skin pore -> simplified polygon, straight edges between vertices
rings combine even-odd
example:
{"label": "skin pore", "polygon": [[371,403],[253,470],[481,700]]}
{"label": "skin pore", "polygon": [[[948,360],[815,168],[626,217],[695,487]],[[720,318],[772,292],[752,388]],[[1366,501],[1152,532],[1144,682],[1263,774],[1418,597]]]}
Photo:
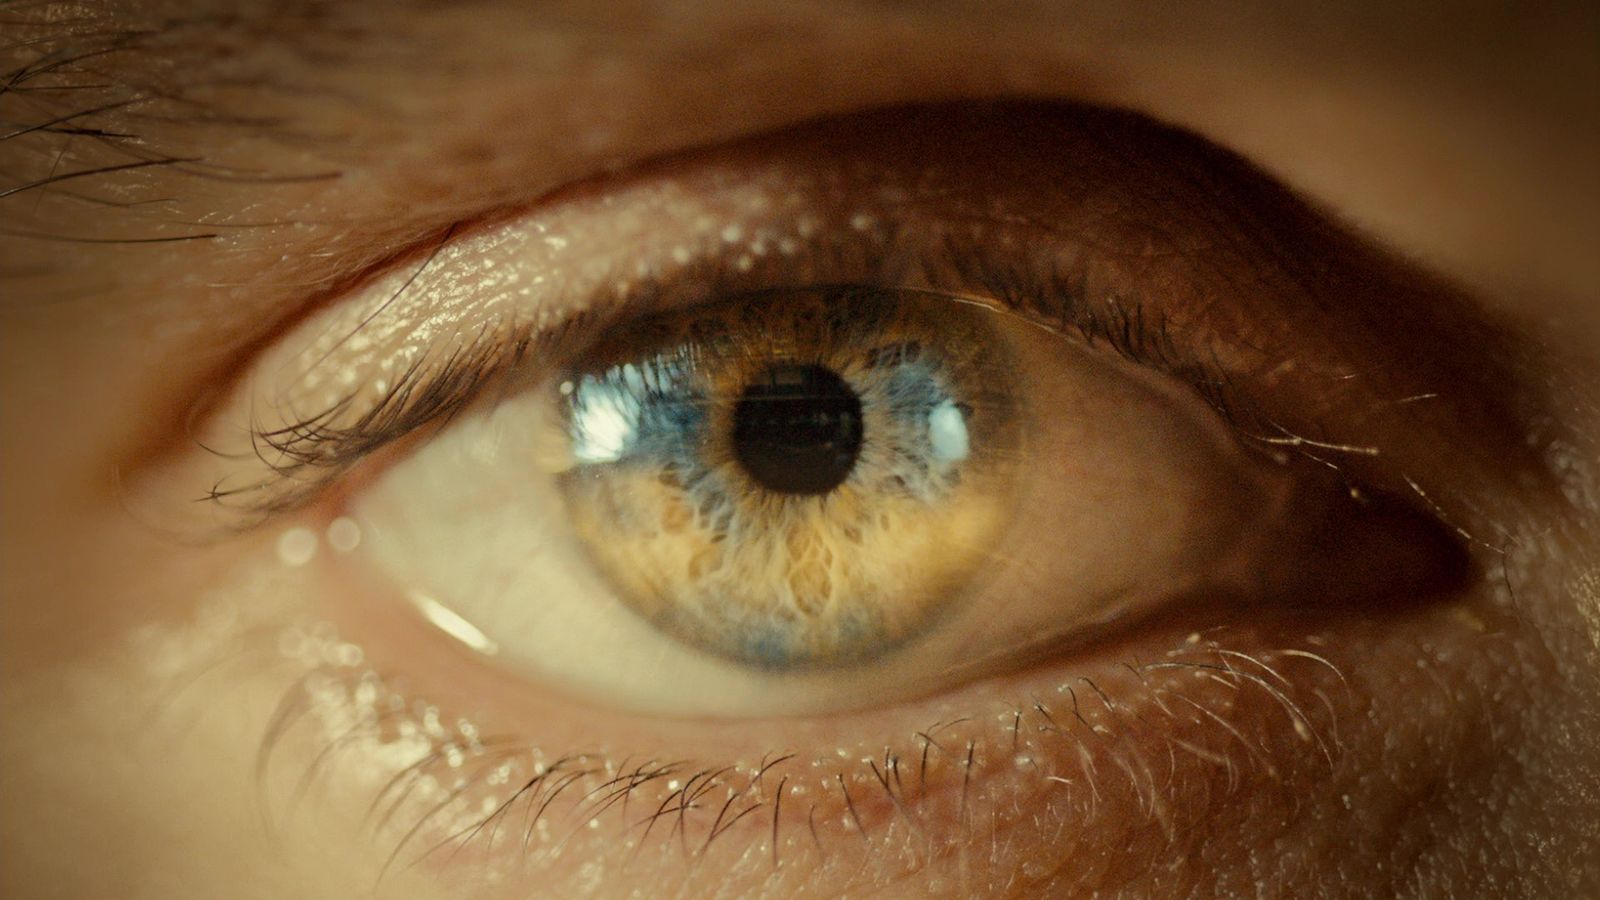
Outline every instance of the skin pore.
{"label": "skin pore", "polygon": [[[2,885],[14,896],[359,896],[437,897],[706,892],[949,894],[1580,895],[1600,888],[1595,849],[1600,837],[1600,498],[1592,482],[1600,437],[1600,279],[1594,14],[1531,16],[1510,8],[1442,21],[1436,10],[1310,5],[1130,13],[1121,5],[1025,4],[998,17],[984,4],[645,5],[479,3],[468,5],[19,4],[3,10],[7,82],[0,91],[0,383],[4,387],[3,564]],[[1507,386],[1477,405],[1504,405],[1558,488],[1548,491],[1498,440],[1426,426],[1384,442],[1384,454],[1417,460],[1419,506],[1464,533],[1482,572],[1470,597],[1397,615],[1248,627],[1211,609],[1223,650],[1276,661],[1294,705],[1333,714],[1219,714],[1225,695],[1263,687],[1231,670],[1188,695],[1209,713],[1167,714],[1155,702],[1169,670],[1110,675],[1125,658],[1112,646],[1082,651],[1069,671],[1098,673],[1108,699],[1085,702],[1082,741],[1161,749],[1150,780],[1099,778],[1096,812],[1015,788],[1016,806],[924,856],[897,857],[899,793],[827,793],[815,824],[771,808],[772,784],[751,791],[764,805],[697,860],[613,866],[611,821],[507,881],[489,882],[506,851],[475,844],[437,865],[388,865],[397,837],[370,821],[381,744],[332,755],[317,728],[273,729],[307,671],[331,668],[338,691],[371,668],[371,694],[415,698],[563,754],[605,738],[620,773],[734,746],[745,763],[815,747],[880,758],[884,733],[930,732],[968,706],[1003,717],[954,739],[930,764],[951,805],[960,803],[967,742],[990,749],[1073,717],[1077,703],[1019,705],[1014,682],[978,685],[952,707],[927,698],[894,709],[890,725],[863,713],[818,723],[766,722],[739,735],[665,720],[644,725],[491,671],[349,582],[309,584],[276,564],[282,527],[183,541],[128,499],[194,447],[196,423],[281,335],[364,287],[371,272],[419,261],[459,223],[544,209],[562,186],[831,115],[911,103],[1044,98],[1131,109],[1232,150],[1403,263],[1396,296],[1427,305],[1428,338]],[[283,634],[309,615],[338,624],[286,650]],[[770,822],[799,837],[781,866],[765,840]],[[1338,677],[1279,655],[1284,650],[1333,658]],[[1336,760],[1294,736],[1298,725],[1339,747]],[[1138,755],[1100,746],[1089,756],[1109,769]],[[806,833],[838,819],[848,850]],[[654,781],[633,799],[652,807],[671,798]],[[858,842],[847,823],[877,816],[872,840]],[[329,665],[322,655],[356,647],[360,664]],[[1186,627],[1153,646],[1184,653]],[[1504,457],[1500,475],[1460,461]],[[908,782],[920,746],[900,749]],[[1357,268],[1388,287],[1389,269]]]}

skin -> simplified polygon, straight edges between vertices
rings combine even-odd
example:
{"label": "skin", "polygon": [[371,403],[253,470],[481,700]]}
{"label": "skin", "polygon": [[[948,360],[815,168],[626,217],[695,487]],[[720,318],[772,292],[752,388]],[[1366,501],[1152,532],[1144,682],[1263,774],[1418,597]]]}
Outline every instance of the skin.
{"label": "skin", "polygon": [[[534,204],[552,189],[616,166],[849,110],[935,99],[1041,96],[1133,109],[1231,148],[1369,241],[1460,288],[1459,318],[1493,322],[1493,339],[1461,338],[1466,351],[1507,359],[1530,420],[1556,421],[1573,477],[1566,493],[1497,485],[1469,531],[1508,534],[1510,613],[1435,695],[1386,670],[1367,680],[1343,765],[1237,805],[1246,815],[1213,820],[1179,850],[1120,831],[1071,839],[1108,855],[1091,882],[1055,882],[1057,891],[1260,893],[1271,895],[1583,895],[1600,889],[1600,510],[1590,477],[1600,436],[1599,180],[1594,12],[1532,16],[1510,8],[1453,18],[1393,4],[1168,10],[1142,17],[1118,5],[1023,5],[999,18],[982,6],[815,5],[788,10],[708,3],[667,13],[620,3],[525,8],[492,2],[465,9],[245,10],[238,19],[144,36],[94,65],[96,77],[140,88],[85,90],[92,100],[0,93],[6,131],[134,95],[139,101],[78,123],[139,134],[144,151],[227,169],[149,165],[0,197],[3,418],[3,733],[2,885],[15,896],[350,896],[370,890],[388,852],[367,838],[355,788],[312,791],[298,815],[268,831],[251,763],[287,682],[254,630],[206,624],[206,599],[270,549],[276,534],[249,533],[200,546],[178,541],[128,509],[126,485],[187,450],[190,411],[307,311],[336,302],[364,270],[415,249],[458,220]],[[639,727],[538,697],[461,663],[398,624],[380,627],[351,614],[368,654],[387,670],[415,664],[437,696],[468,695],[501,722],[556,721],[570,730]],[[132,158],[85,137],[36,132],[0,141],[0,190]],[[463,865],[387,872],[383,895],[444,898],[486,892]],[[173,3],[169,17],[115,5],[88,13],[87,35],[206,15],[204,7]],[[579,880],[585,850],[561,862],[566,883],[611,896],[652,889],[648,867]],[[77,13],[47,5],[0,12],[22,41],[51,38]],[[1444,640],[1447,616],[1461,605],[1406,619],[1418,645]],[[981,886],[1027,894],[1052,885],[984,871]],[[927,892],[926,874],[876,879],[889,895]],[[276,627],[304,612],[298,599],[268,608],[259,624]],[[9,46],[8,73],[57,44]],[[214,233],[222,238],[141,244],[80,242]],[[62,192],[171,202],[124,206],[85,203]],[[1372,668],[1416,669],[1414,655],[1374,652]],[[271,122],[207,121],[206,114],[242,110]],[[304,768],[318,749],[308,742],[282,751]],[[804,874],[766,886],[775,893],[803,893]],[[269,788],[268,809],[294,791],[294,776]],[[848,725],[808,726],[824,744]],[[1340,632],[1375,645],[1385,630]]]}

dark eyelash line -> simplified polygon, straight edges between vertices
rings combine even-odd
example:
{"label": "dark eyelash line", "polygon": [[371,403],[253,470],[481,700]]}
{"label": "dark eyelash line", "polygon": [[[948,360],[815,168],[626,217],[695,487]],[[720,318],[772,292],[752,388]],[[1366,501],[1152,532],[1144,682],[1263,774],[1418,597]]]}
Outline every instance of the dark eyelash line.
{"label": "dark eyelash line", "polygon": [[[1267,744],[1277,733],[1295,735],[1315,746],[1332,769],[1341,749],[1335,707],[1319,686],[1297,692],[1276,671],[1278,653],[1318,661],[1343,683],[1339,668],[1308,647],[1246,654],[1213,645],[1211,660],[1175,659],[1129,664],[1135,698],[1087,680],[1064,685],[1064,696],[1022,701],[1010,709],[1008,722],[968,738],[969,722],[935,723],[902,748],[884,746],[881,759],[827,760],[832,776],[810,795],[785,794],[786,788],[818,781],[793,754],[767,753],[752,778],[733,766],[713,767],[702,761],[614,760],[602,750],[564,755],[547,765],[531,742],[516,736],[485,738],[458,729],[389,779],[373,796],[367,814],[372,833],[395,839],[384,872],[469,854],[510,834],[530,860],[607,817],[638,859],[649,839],[699,860],[726,836],[771,840],[771,869],[777,873],[798,834],[801,852],[829,856],[875,851],[877,834],[895,821],[915,831],[938,811],[923,799],[940,789],[959,798],[955,822],[965,822],[976,769],[989,777],[1033,741],[1052,744],[1040,756],[1070,761],[1050,774],[1035,766],[1038,788],[1062,791],[1071,813],[1090,820],[1105,794],[1131,790],[1152,824],[1177,796],[1170,757],[1163,785],[1160,760],[1140,756],[1131,729],[1171,756],[1185,754],[1213,767],[1231,795],[1251,772],[1272,774],[1284,752]],[[355,393],[289,424],[254,428],[250,451],[270,468],[273,479],[238,487],[214,486],[205,499],[265,516],[295,509],[371,456],[412,436],[425,437],[480,403],[498,386],[507,391],[525,382],[516,373],[548,352],[556,365],[630,304],[649,315],[654,301],[694,293],[720,298],[751,291],[726,259],[715,256],[658,281],[637,282],[631,300],[596,306],[545,332],[512,320],[486,325],[446,354],[422,355],[374,402]],[[1213,348],[1175,329],[1159,304],[1115,291],[1092,297],[1084,269],[1034,267],[948,235],[937,252],[888,253],[870,269],[884,274],[869,287],[896,287],[897,277],[923,268],[927,283],[947,283],[1046,325],[1188,385],[1233,427],[1243,442],[1283,462],[1299,454],[1342,473],[1339,463],[1319,451],[1360,449],[1296,435],[1250,404]],[[1186,695],[1175,675],[1227,680],[1235,691],[1259,690],[1293,727],[1263,731],[1202,694]],[[416,716],[409,702],[324,738],[290,805],[331,773],[333,756],[389,730],[384,718]],[[258,781],[266,785],[268,756],[293,730],[317,719],[311,687],[298,684],[262,741]],[[540,823],[556,828],[555,844],[532,845]],[[430,796],[425,781],[444,785],[443,799]],[[488,812],[476,812],[472,800],[493,801]],[[965,725],[952,741],[940,729]],[[507,770],[522,778],[496,779]],[[423,260],[412,281],[431,264]]]}
{"label": "dark eyelash line", "polygon": [[1193,388],[1217,412],[1236,424],[1242,424],[1244,405],[1239,402],[1231,377],[1214,352],[1208,352],[1203,362],[1199,354],[1181,352],[1169,319],[1161,310],[1112,294],[1097,305],[1090,300],[1085,276],[1080,272],[1064,272],[1054,267],[1044,275],[1020,267],[999,265],[979,246],[958,244],[951,238],[944,243],[945,259],[962,280],[979,287],[1007,308],[1030,316],[1062,333],[1077,333],[1089,344],[1103,343],[1127,360],[1171,376]]}

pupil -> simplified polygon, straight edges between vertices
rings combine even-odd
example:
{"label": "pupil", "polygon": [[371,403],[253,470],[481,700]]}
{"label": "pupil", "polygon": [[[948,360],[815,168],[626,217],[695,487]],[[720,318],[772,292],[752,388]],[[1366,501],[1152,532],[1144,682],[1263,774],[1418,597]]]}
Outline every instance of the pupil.
{"label": "pupil", "polygon": [[789,494],[825,494],[841,484],[851,472],[862,444],[861,402],[855,393],[835,372],[817,365],[784,364],[773,366],[746,387],[734,410],[732,439],[735,456],[756,481],[773,491]]}

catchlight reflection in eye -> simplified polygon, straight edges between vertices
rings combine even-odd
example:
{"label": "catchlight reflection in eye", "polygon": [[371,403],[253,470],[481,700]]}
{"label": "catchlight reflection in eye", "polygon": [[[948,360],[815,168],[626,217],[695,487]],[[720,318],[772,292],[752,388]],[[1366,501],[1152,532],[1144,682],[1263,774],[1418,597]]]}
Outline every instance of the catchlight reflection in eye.
{"label": "catchlight reflection in eye", "polygon": [[545,364],[384,472],[351,506],[370,538],[361,545],[385,577],[454,611],[497,647],[502,663],[608,704],[664,714],[769,715],[859,707],[925,692],[1007,666],[1045,646],[1194,595],[1223,592],[1259,594],[1273,543],[1285,528],[1296,482],[1286,471],[1240,449],[1230,430],[1202,400],[1136,364],[993,306],[926,291],[858,287],[751,291],[627,321]]}
{"label": "catchlight reflection in eye", "polygon": [[656,319],[607,341],[558,387],[570,458],[561,461],[559,484],[576,533],[604,576],[639,613],[664,631],[714,654],[773,669],[845,663],[886,652],[931,625],[982,566],[1011,511],[1018,443],[1014,369],[993,329],[994,312],[912,292],[844,290],[765,295]]}

